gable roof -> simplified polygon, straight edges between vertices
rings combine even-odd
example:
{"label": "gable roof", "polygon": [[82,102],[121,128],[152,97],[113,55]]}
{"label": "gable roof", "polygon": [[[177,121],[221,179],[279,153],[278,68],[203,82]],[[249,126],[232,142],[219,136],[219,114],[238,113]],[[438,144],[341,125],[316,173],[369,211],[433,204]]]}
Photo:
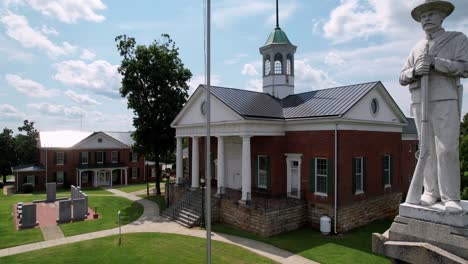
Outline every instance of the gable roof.
{"label": "gable roof", "polygon": [[98,133],[103,133],[116,140],[121,143],[130,147],[134,144],[134,140],[131,136],[131,132],[88,132],[82,131],[64,130],[59,131],[39,131],[39,143],[41,148],[70,148],[78,144],[88,138]]}
{"label": "gable roof", "polygon": [[[323,117],[335,117],[342,116],[370,91],[379,85],[383,85],[379,82],[365,83],[331,88],[290,95],[283,99],[276,98],[266,93],[230,88],[211,86],[211,93],[233,110],[244,118],[293,119]],[[204,85],[200,86],[205,89]]]}

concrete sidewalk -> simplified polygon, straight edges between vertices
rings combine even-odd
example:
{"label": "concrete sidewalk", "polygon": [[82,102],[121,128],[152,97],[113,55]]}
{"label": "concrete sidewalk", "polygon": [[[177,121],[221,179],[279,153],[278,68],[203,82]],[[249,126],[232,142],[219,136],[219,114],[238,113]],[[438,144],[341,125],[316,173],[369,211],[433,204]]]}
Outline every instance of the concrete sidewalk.
{"label": "concrete sidewalk", "polygon": [[[150,233],[152,232],[177,234],[205,238],[206,236],[206,231],[197,229],[188,229],[159,215],[159,208],[157,204],[153,202],[139,197],[133,194],[120,191],[116,189],[106,189],[116,195],[140,203],[144,208],[144,213],[135,221],[122,227],[122,233]],[[219,233],[212,232],[212,239],[218,241],[238,246],[255,253],[281,263],[290,264],[307,264],[318,263],[303,257],[262,242],[240,237]],[[111,229],[73,236],[24,245],[0,250],[0,257],[12,255],[55,246],[83,241],[110,236],[119,234],[119,228]]]}

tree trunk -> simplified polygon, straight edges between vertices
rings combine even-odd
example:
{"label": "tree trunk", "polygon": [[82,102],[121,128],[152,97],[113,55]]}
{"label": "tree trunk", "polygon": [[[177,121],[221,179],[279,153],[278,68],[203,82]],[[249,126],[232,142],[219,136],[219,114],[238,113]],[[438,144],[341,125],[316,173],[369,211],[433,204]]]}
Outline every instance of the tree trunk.
{"label": "tree trunk", "polygon": [[156,176],[155,183],[156,193],[157,195],[161,195],[161,187],[160,189],[161,176],[159,168],[159,161],[160,159],[157,151],[154,152],[155,162],[155,166]]}
{"label": "tree trunk", "polygon": [[4,175],[3,176],[3,183],[5,186],[6,182],[6,177],[8,176]]}

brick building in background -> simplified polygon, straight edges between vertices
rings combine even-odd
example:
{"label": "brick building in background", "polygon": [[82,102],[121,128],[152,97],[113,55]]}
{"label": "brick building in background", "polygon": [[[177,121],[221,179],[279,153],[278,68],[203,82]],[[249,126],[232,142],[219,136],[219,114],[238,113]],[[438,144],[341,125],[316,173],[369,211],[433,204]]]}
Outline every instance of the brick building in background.
{"label": "brick building in background", "polygon": [[71,131],[40,131],[38,142],[40,153],[40,164],[29,165],[12,168],[15,178],[16,190],[21,192],[23,183],[31,183],[37,191],[45,188],[46,182],[56,182],[58,186],[66,187],[72,185],[87,187],[111,186],[116,185],[142,182],[146,181],[147,174],[150,169],[146,168],[144,157],[130,150],[134,142],[130,132],[93,132]]}

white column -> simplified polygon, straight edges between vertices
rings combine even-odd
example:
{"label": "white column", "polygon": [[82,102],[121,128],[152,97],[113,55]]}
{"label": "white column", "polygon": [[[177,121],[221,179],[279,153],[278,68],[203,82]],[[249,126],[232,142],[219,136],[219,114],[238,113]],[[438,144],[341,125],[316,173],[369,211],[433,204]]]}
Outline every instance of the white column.
{"label": "white column", "polygon": [[128,169],[124,169],[125,175],[125,185],[128,185],[128,171],[127,173]]}
{"label": "white column", "polygon": [[250,136],[243,136],[242,139],[242,198],[241,202],[245,203],[248,199],[249,201],[251,197],[251,155]]}
{"label": "white column", "polygon": [[82,177],[82,171],[80,171],[79,174],[79,186],[81,189]]}
{"label": "white column", "polygon": [[217,139],[217,180],[218,194],[223,194],[224,190],[224,141],[224,137],[220,136]]}
{"label": "white column", "polygon": [[183,162],[182,143],[182,137],[177,137],[176,140],[176,184],[180,184],[182,183],[183,173]]}
{"label": "white column", "polygon": [[113,171],[111,169],[110,171],[110,187],[112,188],[113,175]]}
{"label": "white column", "polygon": [[98,171],[96,170],[93,171],[94,175],[94,179],[93,177],[94,185],[96,187],[98,187]]}
{"label": "white column", "polygon": [[199,154],[198,137],[192,137],[192,188],[199,188]]}

